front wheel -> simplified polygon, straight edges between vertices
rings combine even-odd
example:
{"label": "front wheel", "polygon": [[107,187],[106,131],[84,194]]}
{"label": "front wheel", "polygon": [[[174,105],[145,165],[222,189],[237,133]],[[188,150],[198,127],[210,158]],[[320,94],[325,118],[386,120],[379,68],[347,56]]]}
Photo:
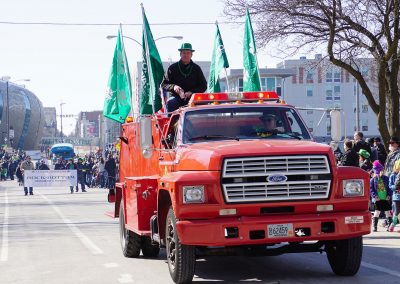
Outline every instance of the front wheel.
{"label": "front wheel", "polygon": [[167,217],[166,224],[166,249],[167,259],[169,270],[171,277],[175,283],[190,283],[193,278],[195,270],[195,247],[181,244],[177,233],[176,226],[176,219],[172,207],[170,207]]}
{"label": "front wheel", "polygon": [[123,253],[124,257],[135,258],[139,257],[140,253],[141,245],[141,237],[137,234],[129,230],[125,227],[125,218],[124,213],[123,200],[121,200],[119,215],[120,239],[121,246]]}
{"label": "front wheel", "polygon": [[331,267],[334,273],[338,275],[347,276],[351,276],[355,275],[358,271],[360,267],[362,256],[363,247],[362,236],[354,238],[329,242],[326,246],[326,250],[328,259]]}

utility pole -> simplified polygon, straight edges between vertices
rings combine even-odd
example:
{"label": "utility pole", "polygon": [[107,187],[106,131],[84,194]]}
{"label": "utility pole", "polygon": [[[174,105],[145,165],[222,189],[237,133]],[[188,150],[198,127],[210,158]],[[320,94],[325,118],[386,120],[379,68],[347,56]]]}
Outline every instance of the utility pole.
{"label": "utility pole", "polygon": [[60,103],[60,113],[61,111],[60,119],[61,133],[60,132],[61,139],[62,144],[64,142],[63,139],[63,125],[62,120],[63,122],[63,117],[62,106],[66,103]]}

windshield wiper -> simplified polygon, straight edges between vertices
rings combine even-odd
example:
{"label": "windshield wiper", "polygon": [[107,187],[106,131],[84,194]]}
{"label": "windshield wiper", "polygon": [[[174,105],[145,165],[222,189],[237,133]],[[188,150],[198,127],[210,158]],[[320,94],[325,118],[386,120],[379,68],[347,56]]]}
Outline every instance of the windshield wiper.
{"label": "windshield wiper", "polygon": [[189,141],[200,140],[204,139],[205,140],[221,139],[227,139],[239,141],[239,137],[232,136],[218,135],[204,135],[202,136],[198,136],[189,138]]}
{"label": "windshield wiper", "polygon": [[270,130],[256,131],[251,134],[255,134],[258,136],[263,138],[267,138],[274,135],[285,135],[295,139],[302,140],[303,138],[297,134],[291,133],[282,132],[276,129],[272,129],[274,130]]}

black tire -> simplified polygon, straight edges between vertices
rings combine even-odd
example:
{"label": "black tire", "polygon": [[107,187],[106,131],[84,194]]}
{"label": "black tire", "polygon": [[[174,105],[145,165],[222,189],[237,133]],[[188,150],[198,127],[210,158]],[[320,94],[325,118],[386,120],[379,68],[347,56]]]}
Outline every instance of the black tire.
{"label": "black tire", "polygon": [[331,267],[334,273],[338,275],[345,276],[351,276],[355,275],[358,271],[360,267],[362,257],[363,245],[362,237],[353,238],[344,240],[333,241],[327,244],[326,250],[328,259]]}
{"label": "black tire", "polygon": [[159,255],[160,249],[158,244],[154,245],[152,243],[151,238],[147,236],[143,236],[142,239],[142,252],[144,257],[150,257],[148,258],[156,257]]}
{"label": "black tire", "polygon": [[175,283],[183,284],[186,283],[191,283],[194,275],[195,269],[195,247],[181,244],[177,233],[176,226],[176,219],[172,207],[170,207],[167,217],[166,224],[166,249],[167,259],[169,270],[171,277]]}
{"label": "black tire", "polygon": [[137,234],[127,229],[126,230],[125,224],[124,209],[123,204],[123,200],[121,200],[120,210],[119,214],[120,236],[120,242],[124,257],[135,258],[139,257],[141,248],[141,237]]}

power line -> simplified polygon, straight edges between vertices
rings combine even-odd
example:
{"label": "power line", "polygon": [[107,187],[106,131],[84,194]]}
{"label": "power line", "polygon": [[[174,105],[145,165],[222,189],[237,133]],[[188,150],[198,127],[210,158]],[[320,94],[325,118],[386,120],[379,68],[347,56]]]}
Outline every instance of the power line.
{"label": "power line", "polygon": [[[121,24],[119,23],[77,23],[55,22],[18,22],[4,21],[0,21],[0,24],[7,25],[32,25],[32,26],[36,25],[59,26],[118,26]],[[185,25],[215,25],[215,22],[172,22],[168,23],[153,23],[150,25],[155,26],[162,26]],[[218,24],[242,24],[245,22],[237,22],[226,21],[222,22],[218,22]],[[142,26],[142,23],[127,23],[121,25],[125,26]]]}

